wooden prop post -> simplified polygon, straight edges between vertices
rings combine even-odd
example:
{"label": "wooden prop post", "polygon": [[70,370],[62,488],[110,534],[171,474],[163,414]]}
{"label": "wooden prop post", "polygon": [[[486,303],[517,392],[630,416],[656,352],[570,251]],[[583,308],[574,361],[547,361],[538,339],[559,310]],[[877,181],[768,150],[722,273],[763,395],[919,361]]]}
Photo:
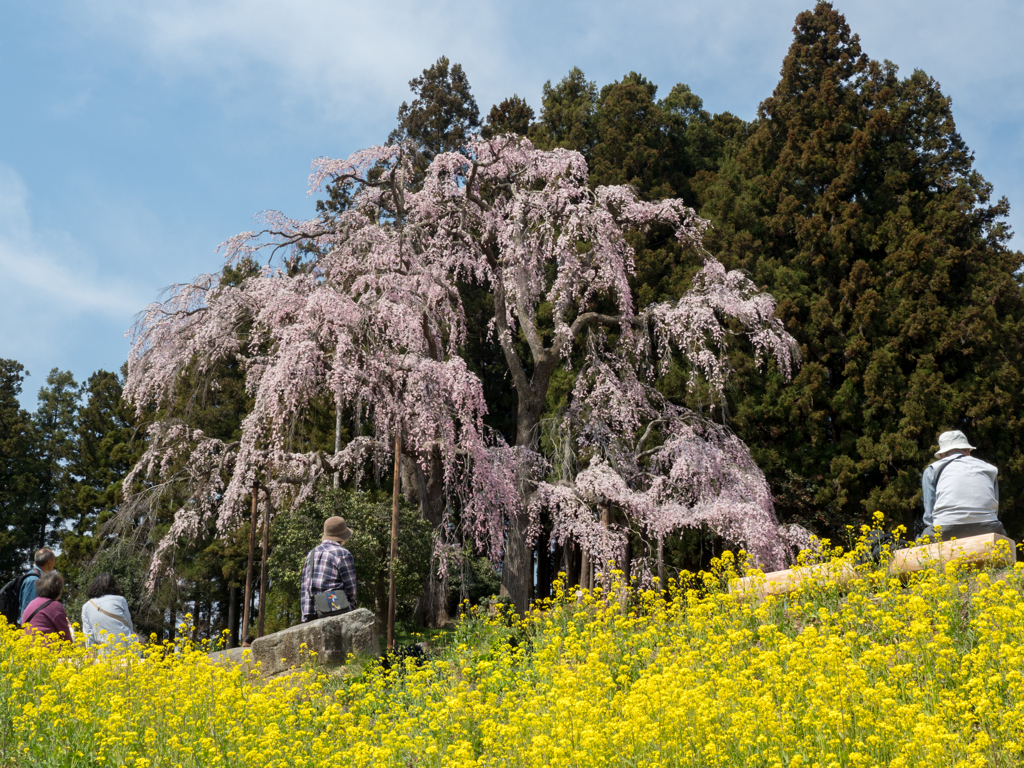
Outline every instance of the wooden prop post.
{"label": "wooden prop post", "polygon": [[398,553],[398,535],[399,515],[400,465],[401,445],[400,428],[396,430],[395,445],[395,457],[393,491],[393,509],[391,533],[391,543],[389,573],[389,598],[387,648],[393,651],[395,643],[394,635],[395,631],[396,598],[395,565]]}
{"label": "wooden prop post", "polygon": [[257,507],[257,486],[254,482],[252,494],[252,500],[249,543],[245,589],[243,618],[240,642],[243,642],[249,631],[254,556]]}
{"label": "wooden prop post", "polygon": [[[608,548],[608,542],[611,519],[611,508],[607,502],[599,504],[599,509],[602,526],[604,530],[604,537],[606,552]],[[612,583],[611,570],[613,566],[611,562],[606,561],[599,564],[602,575],[602,586],[606,591],[610,589]]]}
{"label": "wooden prop post", "polygon": [[663,592],[665,592],[667,588],[665,577],[664,558],[664,537],[659,534],[657,542],[657,565],[659,584],[659,589]]}
{"label": "wooden prop post", "polygon": [[269,493],[264,508],[263,518],[262,549],[260,584],[260,597],[258,613],[257,635],[262,637],[264,633],[264,625],[265,611],[268,594],[268,570],[270,507]]}

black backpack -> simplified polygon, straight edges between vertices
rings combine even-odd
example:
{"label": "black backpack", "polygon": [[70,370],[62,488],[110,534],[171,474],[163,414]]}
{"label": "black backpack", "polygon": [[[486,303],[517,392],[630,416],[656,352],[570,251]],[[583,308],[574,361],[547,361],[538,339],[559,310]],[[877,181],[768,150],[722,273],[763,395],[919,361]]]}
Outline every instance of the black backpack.
{"label": "black backpack", "polygon": [[36,575],[31,572],[21,575],[6,583],[0,590],[0,615],[4,616],[9,624],[16,627],[20,626],[20,595],[22,586],[26,578]]}

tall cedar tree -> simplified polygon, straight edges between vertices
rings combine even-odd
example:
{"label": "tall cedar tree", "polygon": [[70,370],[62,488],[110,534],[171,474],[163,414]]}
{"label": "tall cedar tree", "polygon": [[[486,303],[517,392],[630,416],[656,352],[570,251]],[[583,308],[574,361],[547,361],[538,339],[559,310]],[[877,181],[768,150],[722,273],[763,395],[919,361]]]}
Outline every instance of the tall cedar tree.
{"label": "tall cedar tree", "polygon": [[972,166],[972,155],[955,129],[950,101],[923,71],[900,80],[893,64],[870,61],[843,17],[827,2],[797,16],[795,35],[774,94],[763,102],[750,140],[716,172],[699,175],[702,214],[715,222],[706,244],[728,267],[744,269],[779,300],[778,312],[800,344],[804,365],[792,384],[736,377],[744,395],[734,398],[734,425],[772,481],[781,518],[805,522],[820,533],[834,532],[878,509],[909,525],[920,515],[920,471],[931,461],[939,431],[961,428],[979,448],[978,455],[1000,466],[1001,515],[1009,531],[1019,539],[1024,525],[1024,391],[1022,387],[1024,328],[1021,293],[1022,254],[1007,249],[1006,199],[991,203],[991,187]]}
{"label": "tall cedar tree", "polygon": [[58,501],[69,529],[61,537],[61,561],[58,565],[69,583],[80,585],[79,571],[94,555],[102,541],[101,528],[116,510],[122,499],[121,486],[124,478],[141,453],[143,442],[136,434],[135,419],[121,397],[123,381],[116,373],[101,370],[91,375],[78,394],[82,403],[77,412],[74,441],[67,467],[68,475],[58,495]]}
{"label": "tall cedar tree", "polygon": [[415,96],[411,104],[403,102],[398,112],[398,127],[389,135],[389,144],[411,139],[423,155],[417,162],[418,170],[424,169],[437,153],[451,151],[459,151],[480,128],[479,111],[467,77],[460,64],[453,64],[443,56],[419,76],[410,80],[409,85]]}
{"label": "tall cedar tree", "polygon": [[589,160],[589,153],[595,143],[596,127],[594,120],[597,100],[597,89],[594,81],[587,81],[583,72],[576,66],[554,87],[549,80],[543,87],[541,120],[530,130],[530,138],[537,147],[545,149],[565,148],[580,151]]}
{"label": "tall cedar tree", "polygon": [[31,551],[43,543],[37,538],[38,531],[45,526],[45,519],[39,516],[36,441],[36,433],[29,413],[20,406],[19,397],[26,372],[21,364],[13,360],[0,359],[0,583],[4,583],[27,567]]}
{"label": "tall cedar tree", "polygon": [[533,109],[519,95],[514,95],[491,108],[484,126],[481,131],[482,138],[488,139],[504,134],[528,135],[531,126],[535,115]]}
{"label": "tall cedar tree", "polygon": [[54,368],[47,377],[45,386],[40,389],[38,396],[38,407],[33,415],[38,453],[38,496],[39,512],[36,522],[40,529],[33,534],[41,544],[53,544],[58,541],[59,529],[65,518],[65,512],[60,502],[61,491],[70,486],[72,481],[69,465],[74,452],[78,399],[78,386],[71,373]]}

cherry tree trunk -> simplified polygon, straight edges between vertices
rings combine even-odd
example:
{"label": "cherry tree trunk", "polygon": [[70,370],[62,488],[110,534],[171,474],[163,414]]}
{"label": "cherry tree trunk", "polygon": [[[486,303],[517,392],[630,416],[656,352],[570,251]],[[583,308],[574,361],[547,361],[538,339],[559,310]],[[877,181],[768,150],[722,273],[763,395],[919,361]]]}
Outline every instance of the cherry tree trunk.
{"label": "cherry tree trunk", "polygon": [[[445,506],[443,465],[440,450],[435,447],[428,458],[426,471],[418,462],[414,462],[414,474],[421,515],[436,531],[443,523]],[[447,579],[439,576],[436,558],[432,558],[428,578],[415,608],[415,621],[422,626],[436,628],[449,624],[451,620],[448,610],[447,599]]]}
{"label": "cherry tree trunk", "polygon": [[589,554],[586,550],[581,548],[581,556],[579,584],[582,589],[590,589],[593,587],[592,580],[592,572],[591,559]]}
{"label": "cherry tree trunk", "polygon": [[[523,614],[528,608],[534,592],[532,550],[527,541],[530,517],[524,512],[511,515],[507,532],[502,570],[501,595],[511,597],[518,613]],[[529,391],[519,391],[516,445],[535,449],[539,442],[539,424],[550,377],[554,369],[554,360],[536,364]],[[530,489],[521,488],[521,493],[526,494]]]}
{"label": "cherry tree trunk", "polygon": [[664,592],[666,589],[666,583],[664,563],[664,537],[659,534],[657,542],[657,565],[659,584],[659,589]]}
{"label": "cherry tree trunk", "polygon": [[578,579],[579,573],[579,564],[577,558],[577,547],[570,541],[566,541],[564,545],[560,545],[556,551],[556,560],[561,574],[564,574],[565,588],[575,586],[579,583]]}
{"label": "cherry tree trunk", "polygon": [[527,543],[527,530],[530,519],[525,515],[514,515],[510,522],[506,541],[502,572],[501,595],[511,597],[517,612],[524,613],[528,608],[533,595],[532,562],[532,549]]}

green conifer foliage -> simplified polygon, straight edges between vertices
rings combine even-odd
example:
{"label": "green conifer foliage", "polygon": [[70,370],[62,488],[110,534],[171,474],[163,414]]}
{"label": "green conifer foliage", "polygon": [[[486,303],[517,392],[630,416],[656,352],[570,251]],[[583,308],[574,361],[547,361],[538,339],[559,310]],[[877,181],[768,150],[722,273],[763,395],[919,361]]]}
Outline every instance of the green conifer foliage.
{"label": "green conifer foliage", "polygon": [[774,94],[763,102],[750,139],[714,173],[697,177],[703,213],[716,224],[706,243],[729,267],[744,267],[779,300],[778,311],[801,344],[803,366],[792,383],[741,381],[745,396],[734,403],[734,425],[772,481],[781,516],[804,521],[823,533],[863,519],[876,508],[907,524],[920,514],[920,472],[931,460],[939,431],[961,428],[979,448],[977,455],[1001,466],[1003,522],[1019,536],[1024,519],[1024,445],[1021,438],[1024,319],[1021,296],[1022,254],[1008,250],[1007,201],[991,202],[991,187],[972,166],[972,155],[956,131],[949,100],[922,71],[900,80],[893,64],[870,61],[843,17],[827,2],[797,17],[795,36]]}
{"label": "green conifer foliage", "polygon": [[674,191],[669,181],[669,157],[665,115],[661,105],[655,101],[657,86],[635,72],[631,72],[620,81],[602,88],[596,112],[596,143],[590,154],[591,182],[596,185],[627,184],[636,188],[646,199],[657,199],[673,196]]}
{"label": "green conifer foliage", "polygon": [[69,465],[75,449],[78,402],[78,386],[71,373],[54,368],[47,377],[45,386],[39,390],[37,409],[33,416],[38,454],[38,510],[34,523],[38,528],[33,534],[40,547],[59,541],[59,527],[66,517],[60,498],[64,489],[70,486],[72,479]]}
{"label": "green conifer foliage", "polygon": [[492,107],[487,118],[486,123],[481,132],[482,137],[488,139],[498,135],[511,133],[523,136],[527,135],[535,115],[533,110],[526,101],[517,95],[513,96]]}
{"label": "green conifer foliage", "polygon": [[589,152],[595,143],[596,127],[594,119],[597,101],[597,89],[594,81],[587,81],[583,72],[575,66],[555,87],[548,80],[543,87],[541,119],[535,127],[530,137],[536,146],[544,149],[565,148],[582,152],[589,157]]}
{"label": "green conifer foliage", "polygon": [[443,55],[420,76],[410,80],[409,85],[416,97],[411,104],[403,102],[398,113],[398,126],[389,137],[389,142],[412,140],[424,155],[424,168],[436,153],[459,150],[480,127],[479,111],[467,77],[460,63],[451,64]]}
{"label": "green conifer foliage", "polygon": [[4,583],[27,567],[31,550],[39,545],[34,535],[46,521],[39,519],[37,497],[38,486],[37,477],[36,435],[29,413],[20,407],[19,397],[26,372],[21,364],[9,359],[0,359],[0,583]]}
{"label": "green conifer foliage", "polygon": [[69,584],[78,582],[77,571],[95,552],[101,542],[100,529],[121,502],[121,483],[143,448],[142,436],[138,434],[129,407],[121,400],[122,382],[116,373],[100,370],[90,376],[87,382],[81,386],[79,396],[83,402],[77,413],[74,443],[67,466],[68,477],[57,498],[69,529],[61,537],[61,561],[59,565]]}

